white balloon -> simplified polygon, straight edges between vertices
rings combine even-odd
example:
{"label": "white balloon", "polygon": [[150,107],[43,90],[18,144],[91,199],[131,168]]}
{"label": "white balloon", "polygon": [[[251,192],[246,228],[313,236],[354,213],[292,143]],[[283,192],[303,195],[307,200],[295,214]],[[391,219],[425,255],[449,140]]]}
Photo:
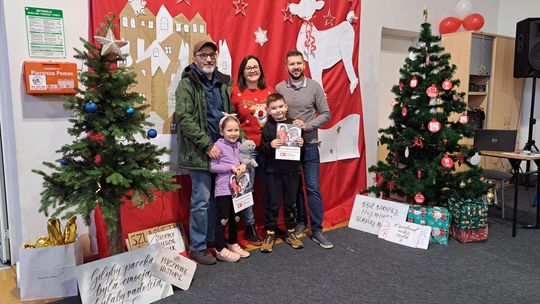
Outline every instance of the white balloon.
{"label": "white balloon", "polygon": [[471,13],[472,9],[472,3],[469,1],[471,0],[461,0],[456,4],[455,8],[455,12],[458,18],[462,20]]}

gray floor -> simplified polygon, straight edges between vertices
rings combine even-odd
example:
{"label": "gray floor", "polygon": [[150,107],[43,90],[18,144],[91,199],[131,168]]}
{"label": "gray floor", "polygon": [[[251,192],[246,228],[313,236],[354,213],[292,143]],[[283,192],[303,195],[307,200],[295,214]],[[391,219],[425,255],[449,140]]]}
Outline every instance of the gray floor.
{"label": "gray floor", "polygon": [[[413,249],[381,240],[373,235],[347,228],[335,230],[328,233],[336,247],[330,250],[323,249],[304,237],[305,249],[295,250],[284,244],[276,245],[274,251],[267,255],[254,250],[251,257],[233,264],[219,262],[213,266],[199,266],[189,291],[176,290],[174,295],[158,303],[430,303],[540,303],[540,230],[518,229],[516,238],[511,238],[511,224],[499,218],[497,208],[491,208],[489,240],[484,242],[463,244],[451,239],[448,245],[430,245],[428,250]],[[534,223],[536,208],[529,207],[534,190],[523,189],[520,199],[519,221]],[[70,303],[80,303],[78,297],[62,301]],[[513,209],[507,208],[507,216],[511,215]],[[506,194],[511,195],[511,188]]]}

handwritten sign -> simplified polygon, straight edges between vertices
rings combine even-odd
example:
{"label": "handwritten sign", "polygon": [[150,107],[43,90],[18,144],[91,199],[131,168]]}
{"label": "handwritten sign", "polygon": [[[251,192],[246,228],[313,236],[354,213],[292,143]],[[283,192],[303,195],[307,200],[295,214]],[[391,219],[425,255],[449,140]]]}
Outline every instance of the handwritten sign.
{"label": "handwritten sign", "polygon": [[415,248],[427,249],[429,243],[431,230],[431,226],[424,226],[404,221],[400,222],[393,221],[391,218],[386,218],[383,222],[380,230],[379,237],[391,242],[410,247]]}
{"label": "handwritten sign", "polygon": [[237,197],[233,198],[233,202],[234,212],[237,213],[249,207],[254,205],[254,199],[253,201],[252,191]]}
{"label": "handwritten sign", "polygon": [[179,228],[175,228],[163,231],[154,233],[148,235],[149,245],[158,244],[162,247],[167,248],[179,253],[186,251],[185,244],[181,232]]}
{"label": "handwritten sign", "polygon": [[127,238],[126,243],[128,250],[131,250],[148,246],[148,235],[167,230],[175,228],[179,228],[182,232],[182,227],[176,223],[168,224],[152,228],[134,232],[128,234]]}
{"label": "handwritten sign", "polygon": [[151,268],[151,271],[153,275],[182,289],[185,290],[189,289],[192,280],[196,269],[196,263],[189,259],[170,250],[164,248],[160,248],[156,258]]}
{"label": "handwritten sign", "polygon": [[396,221],[404,222],[406,219],[409,205],[390,201],[362,195],[357,195],[354,203],[353,208],[349,222],[349,227],[355,229],[378,235],[384,219],[389,217],[394,219]]}
{"label": "handwritten sign", "polygon": [[125,303],[150,303],[174,294],[170,284],[152,275],[150,270],[160,247],[156,245],[151,246],[113,256],[93,262],[81,265],[76,268],[77,280],[81,297],[82,303],[102,304]]}

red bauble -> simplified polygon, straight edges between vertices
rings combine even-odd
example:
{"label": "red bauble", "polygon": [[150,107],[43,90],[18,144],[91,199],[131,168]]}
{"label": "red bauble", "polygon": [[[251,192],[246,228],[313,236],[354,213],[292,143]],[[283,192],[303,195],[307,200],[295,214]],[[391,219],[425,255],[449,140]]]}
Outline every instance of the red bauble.
{"label": "red bauble", "polygon": [[94,162],[97,164],[100,164],[102,160],[101,157],[101,155],[100,154],[96,154],[94,158]]}
{"label": "red bauble", "polygon": [[461,20],[455,17],[447,17],[442,20],[439,25],[439,30],[440,34],[444,34],[456,32],[459,28],[461,25]]}
{"label": "red bauble", "polygon": [[483,26],[484,24],[484,20],[483,16],[477,13],[475,13],[467,16],[463,21],[463,27],[468,31],[476,31],[480,30]]}
{"label": "red bauble", "polygon": [[453,165],[453,160],[449,157],[447,153],[441,159],[441,165],[446,168],[451,168]]}
{"label": "red bauble", "polygon": [[441,124],[436,118],[432,118],[432,119],[428,124],[428,130],[433,133],[436,133],[440,131],[441,129]]}
{"label": "red bauble", "polygon": [[384,179],[382,174],[383,173],[377,172],[375,176],[375,180],[377,185],[381,187],[384,182]]}
{"label": "red bauble", "polygon": [[415,202],[419,204],[423,204],[425,200],[425,198],[421,192],[419,192],[415,195],[414,200]]}
{"label": "red bauble", "polygon": [[404,84],[401,82],[399,82],[399,91],[402,92],[403,90]]}
{"label": "red bauble", "polygon": [[410,78],[409,86],[414,89],[415,88],[418,86],[418,78],[417,80],[416,76],[412,76],[411,80]]}
{"label": "red bauble", "polygon": [[450,90],[452,87],[453,86],[450,80],[446,79],[445,79],[442,84],[443,85],[441,85],[444,90]]}
{"label": "red bauble", "polygon": [[431,98],[435,98],[438,97],[439,93],[439,92],[435,84],[433,84],[426,90],[427,96]]}
{"label": "red bauble", "polygon": [[402,115],[404,118],[407,114],[407,109],[404,105],[402,108]]}

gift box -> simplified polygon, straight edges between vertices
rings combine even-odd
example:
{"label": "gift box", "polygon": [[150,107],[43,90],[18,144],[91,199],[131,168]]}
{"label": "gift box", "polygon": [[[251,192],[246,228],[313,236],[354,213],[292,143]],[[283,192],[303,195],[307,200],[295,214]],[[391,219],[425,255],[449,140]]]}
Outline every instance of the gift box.
{"label": "gift box", "polygon": [[486,228],[471,230],[467,230],[459,228],[454,225],[451,225],[450,232],[450,236],[459,241],[460,242],[465,243],[483,241],[488,239],[488,226],[484,227]]}
{"label": "gift box", "polygon": [[428,207],[422,206],[414,205],[409,208],[407,220],[409,222],[432,227],[431,235],[430,240],[432,243],[447,244],[448,242],[449,231],[449,227],[451,216],[447,209],[442,207]]}
{"label": "gift box", "polygon": [[452,224],[461,229],[466,230],[477,230],[487,228],[488,212],[488,207],[484,201],[480,198],[472,199],[455,199],[451,198],[448,202],[448,206],[453,218],[452,220]]}
{"label": "gift box", "polygon": [[21,248],[19,252],[18,276],[20,291],[20,299],[24,301],[31,300],[76,296],[78,293],[75,271],[76,266],[82,264],[83,258],[82,249],[78,240],[76,242],[63,245],[43,247],[39,248]]}

